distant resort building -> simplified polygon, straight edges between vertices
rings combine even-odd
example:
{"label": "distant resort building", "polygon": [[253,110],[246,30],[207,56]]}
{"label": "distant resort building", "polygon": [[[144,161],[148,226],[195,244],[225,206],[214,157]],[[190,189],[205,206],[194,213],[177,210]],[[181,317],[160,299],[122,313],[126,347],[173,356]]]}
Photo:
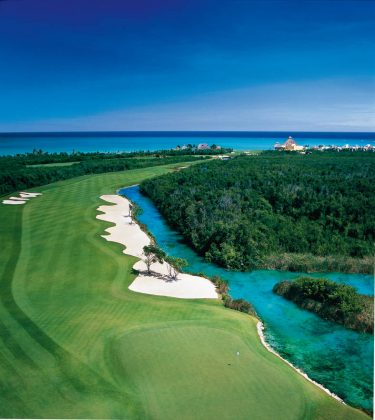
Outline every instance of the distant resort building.
{"label": "distant resort building", "polygon": [[213,144],[210,146],[209,144],[205,143],[201,143],[197,145],[191,144],[184,144],[183,146],[177,145],[173,150],[179,151],[182,150],[190,150],[194,151],[199,150],[213,150],[217,151],[222,150],[222,147],[219,145]]}
{"label": "distant resort building", "polygon": [[375,145],[367,144],[365,146],[353,145],[346,144],[342,146],[332,145],[320,145],[314,146],[310,149],[313,150],[318,151],[322,151],[349,152],[355,152],[359,151],[366,152],[375,152]]}
{"label": "distant resort building", "polygon": [[210,146],[208,144],[204,143],[200,144],[198,144],[197,149],[198,150],[206,150],[210,149]]}
{"label": "distant resort building", "polygon": [[219,145],[214,144],[210,146],[206,143],[200,143],[202,144],[194,145],[190,144],[186,144],[182,146],[178,145],[173,149],[177,151],[181,150],[185,150],[190,149],[194,151],[195,150],[220,150],[223,148]]}
{"label": "distant resort building", "polygon": [[359,151],[366,152],[375,152],[375,145],[367,144],[363,146],[357,145],[353,145],[345,144],[341,146],[333,145],[325,145],[323,144],[311,146],[301,146],[297,145],[294,139],[290,135],[287,140],[282,144],[278,142],[275,143],[274,148],[275,150],[284,151],[298,151],[302,154],[309,154],[313,151],[318,151],[325,152],[323,151],[340,152],[355,152]]}
{"label": "distant resort building", "polygon": [[298,146],[296,142],[290,135],[287,140],[282,144],[278,143],[280,142],[275,143],[274,148],[275,150],[288,151],[303,151],[304,149],[304,147],[299,145]]}

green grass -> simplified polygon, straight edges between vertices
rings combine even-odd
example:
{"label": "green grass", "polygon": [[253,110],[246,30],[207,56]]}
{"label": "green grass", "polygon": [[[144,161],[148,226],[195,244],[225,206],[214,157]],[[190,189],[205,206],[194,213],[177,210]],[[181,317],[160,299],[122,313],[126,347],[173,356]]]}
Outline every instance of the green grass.
{"label": "green grass", "polygon": [[0,255],[0,417],[57,418],[222,419],[352,419],[367,418],[363,413],[338,403],[296,373],[287,365],[264,349],[256,335],[256,319],[223,307],[219,301],[174,299],[138,294],[127,290],[134,277],[130,270],[136,258],[124,256],[120,245],[107,242],[100,237],[108,223],[95,219],[102,194],[115,192],[117,188],[137,183],[146,178],[164,173],[172,167],[155,167],[130,171],[81,177],[38,188],[44,194],[22,206],[0,206],[0,233],[2,248]]}
{"label": "green grass", "polygon": [[[37,167],[57,167],[72,166],[72,165],[81,163],[81,161],[73,161],[71,162],[57,162],[40,164],[36,164],[26,165],[26,167],[34,168]],[[156,157],[153,155],[149,155],[145,156],[137,156],[137,159],[142,159],[144,160],[153,159]],[[202,156],[200,155],[193,155],[189,157],[191,157],[192,161],[197,160]],[[121,160],[123,159],[128,161],[129,157],[124,157],[122,158],[117,158],[117,160]],[[210,154],[209,157],[211,157]],[[90,160],[87,161],[90,162]]]}

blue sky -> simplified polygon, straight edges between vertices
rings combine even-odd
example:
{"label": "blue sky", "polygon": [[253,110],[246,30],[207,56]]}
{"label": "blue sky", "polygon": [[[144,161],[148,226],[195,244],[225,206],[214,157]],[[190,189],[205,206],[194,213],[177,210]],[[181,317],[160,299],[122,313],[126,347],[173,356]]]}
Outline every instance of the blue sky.
{"label": "blue sky", "polygon": [[0,0],[0,131],[119,130],[284,130],[327,131],[375,131],[375,2],[371,0],[280,1],[222,0],[211,1],[161,0]]}

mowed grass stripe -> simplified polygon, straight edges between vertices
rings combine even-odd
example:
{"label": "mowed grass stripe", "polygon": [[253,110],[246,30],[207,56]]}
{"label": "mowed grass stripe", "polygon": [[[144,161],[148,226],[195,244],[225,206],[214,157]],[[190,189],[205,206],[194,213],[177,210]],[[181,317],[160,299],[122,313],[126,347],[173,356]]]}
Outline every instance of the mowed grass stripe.
{"label": "mowed grass stripe", "polygon": [[[29,320],[29,325],[23,324],[24,329],[26,333],[30,335],[30,334],[33,335],[37,342],[40,343],[41,340],[43,343],[46,348],[46,341],[48,341],[48,339],[46,340],[43,336],[43,332],[39,331],[35,330],[37,329],[32,328],[33,322]],[[104,398],[100,397],[96,397],[96,403],[94,402],[96,404],[87,404],[88,411],[87,411],[83,414],[80,416],[86,416],[88,412],[92,412],[92,417],[98,416],[101,417],[102,415],[101,409],[94,412],[93,409],[98,405],[97,403],[101,401]],[[40,406],[40,408],[43,407],[43,412],[48,416],[52,416],[51,412],[56,414],[53,416],[61,416],[61,410],[59,413],[59,404],[56,405],[58,406],[53,408],[57,411],[55,411],[50,412],[44,402]],[[58,377],[58,372],[52,373],[54,372],[49,372],[50,374],[45,377],[42,370],[39,370],[34,372],[34,376],[36,374],[40,376],[42,380],[46,383],[46,378],[51,377],[51,378]],[[69,378],[68,382],[75,387],[76,387],[77,383],[78,380],[79,382],[80,375],[82,378],[82,366],[81,369],[74,371],[75,375],[77,375],[77,379],[73,377]],[[12,316],[15,318],[19,319],[23,319],[23,321],[27,321],[23,315],[22,311],[18,311],[16,307],[13,307],[12,310],[13,311]],[[111,408],[105,410],[108,416],[108,412],[115,413],[116,413],[116,404],[115,402],[111,402],[111,398],[106,398],[107,401],[106,401],[104,405],[108,405],[109,401],[110,402],[112,403],[110,404]],[[32,262],[30,265],[30,262],[34,259],[32,257],[28,258],[29,254],[28,252],[30,248],[26,247],[25,258],[26,263],[26,267],[33,266]],[[61,360],[61,359],[58,348],[53,348],[54,346],[52,345],[49,350],[52,350],[52,352],[56,358]],[[15,408],[13,405],[13,414],[16,416],[20,415],[20,412],[15,405]],[[80,412],[79,408],[80,404],[76,404],[75,414],[71,415],[74,417]],[[23,389],[27,392],[30,398],[33,394],[30,389],[26,389],[29,387],[24,387]],[[3,296],[4,300],[12,301],[12,296],[8,293],[9,296]],[[24,229],[25,235],[27,238],[28,229],[31,227],[26,224],[26,228]],[[10,235],[8,235],[8,239],[7,237],[9,243],[14,243],[18,245],[19,245],[19,241],[9,241],[10,237]],[[68,364],[66,360],[62,364],[65,369],[69,366],[69,362]],[[123,411],[126,406],[126,402],[122,402],[122,408],[121,412],[124,412]],[[36,386],[38,381],[34,377],[33,386]],[[21,268],[20,272],[21,276],[19,277],[22,277],[22,273],[26,271],[28,270],[26,270]],[[56,399],[51,398],[50,403],[53,401],[58,402],[58,399],[54,398]],[[97,392],[101,391],[99,385],[96,389],[96,393]],[[29,300],[25,299],[23,303],[28,304]],[[40,296],[39,302],[43,300],[43,296]],[[77,395],[81,400],[82,398],[82,393],[81,395]],[[32,401],[36,401],[35,397],[33,395]],[[12,253],[14,254],[10,254],[11,258],[12,257],[17,253]],[[21,227],[15,225],[14,224],[13,228],[17,227]],[[45,358],[45,356],[39,358],[41,359],[41,360]],[[82,387],[80,391],[85,391]],[[45,255],[41,255],[42,259]],[[21,329],[17,328],[16,331],[20,330]],[[33,267],[33,272],[35,269],[35,267]],[[29,412],[31,413],[31,406]],[[2,225],[6,227],[6,224]],[[56,391],[59,391],[58,387]],[[61,409],[61,403],[60,405],[60,411]],[[48,233],[46,236],[48,237]],[[42,341],[41,337],[43,337]],[[43,276],[40,277],[43,278]],[[22,387],[19,388],[22,389]],[[68,411],[65,412],[68,413]],[[73,368],[72,371],[74,370]],[[105,397],[105,392],[104,395]]]}
{"label": "mowed grass stripe", "polygon": [[[28,409],[38,417],[89,418],[239,418],[280,418],[281,414],[293,418],[365,418],[362,413],[338,403],[299,376],[288,366],[265,350],[258,339],[253,318],[224,308],[219,301],[185,300],[157,297],[133,293],[127,288],[134,277],[130,270],[135,259],[122,254],[121,246],[107,242],[100,237],[109,224],[95,219],[97,207],[104,203],[98,198],[101,194],[114,192],[117,188],[138,183],[144,178],[164,173],[169,170],[166,166],[125,172],[88,176],[42,187],[43,196],[28,203],[22,210],[22,247],[16,252],[10,247],[0,256],[1,262],[10,261],[13,267],[10,296],[17,304],[0,311],[1,319],[8,318],[12,339],[37,362],[37,367],[17,359],[16,349],[14,359],[9,361],[14,368],[0,365],[0,374],[12,378],[22,365],[28,374],[21,385],[15,379],[6,385],[7,395],[16,393],[22,401],[22,407],[0,395],[0,414],[7,413],[20,417]],[[10,241],[12,229],[21,229],[20,217],[16,218],[1,206],[0,216],[10,227],[3,232]],[[236,352],[240,349],[241,359],[237,359]]]}

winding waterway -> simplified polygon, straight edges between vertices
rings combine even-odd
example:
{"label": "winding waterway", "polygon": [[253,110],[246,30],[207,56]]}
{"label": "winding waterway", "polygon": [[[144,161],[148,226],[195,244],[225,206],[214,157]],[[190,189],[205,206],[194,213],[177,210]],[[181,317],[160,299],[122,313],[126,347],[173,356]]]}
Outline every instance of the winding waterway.
{"label": "winding waterway", "polygon": [[[324,320],[309,312],[300,309],[294,304],[272,293],[273,285],[279,281],[297,277],[302,273],[281,272],[269,270],[258,270],[250,272],[241,272],[229,271],[205,261],[183,242],[181,235],[170,228],[150,199],[141,194],[138,186],[121,189],[120,194],[125,196],[137,204],[144,211],[138,217],[147,227],[156,239],[158,246],[171,255],[185,258],[189,264],[186,271],[197,273],[202,272],[209,276],[218,275],[228,280],[230,287],[230,294],[236,298],[245,298],[253,304],[266,326],[265,336],[269,344],[280,354],[292,363],[306,372],[311,378],[320,383],[350,404],[372,411],[373,397],[373,357],[374,351],[373,336],[369,334],[361,334]],[[313,276],[324,277],[356,287],[360,293],[373,295],[374,284],[373,277],[369,275],[330,273],[320,273]]]}

